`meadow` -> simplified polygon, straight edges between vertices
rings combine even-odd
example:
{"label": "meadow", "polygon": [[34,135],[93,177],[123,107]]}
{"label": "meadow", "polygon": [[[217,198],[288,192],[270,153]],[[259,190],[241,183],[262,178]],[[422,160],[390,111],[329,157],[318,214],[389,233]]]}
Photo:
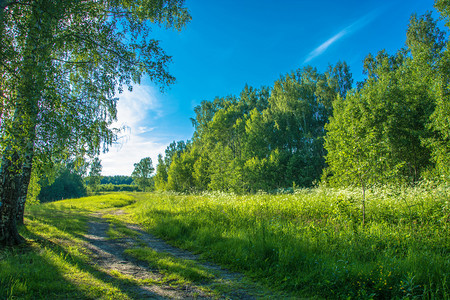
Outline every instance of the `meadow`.
{"label": "meadow", "polygon": [[[208,261],[212,261],[247,275],[251,279],[294,298],[307,297],[319,299],[449,299],[450,261],[450,186],[443,184],[423,183],[415,187],[393,188],[374,188],[366,193],[366,223],[362,226],[361,207],[361,191],[357,189],[335,189],[323,187],[308,189],[297,189],[294,193],[273,195],[269,194],[241,195],[222,193],[207,193],[196,195],[186,195],[171,193],[115,193],[30,206],[26,212],[25,227],[21,227],[21,233],[29,242],[20,248],[0,249],[0,299],[62,299],[75,298],[132,299],[137,297],[126,292],[125,286],[143,284],[138,280],[115,273],[106,273],[93,265],[83,239],[94,213],[101,211],[104,217],[111,220],[109,234],[112,239],[133,235],[123,224],[138,223],[147,231],[167,240],[173,245],[193,251]],[[149,248],[127,249],[129,254],[146,261],[162,272],[173,284],[175,270],[188,270],[175,276],[179,283],[210,280],[215,277],[191,262],[183,262],[162,254],[156,254]],[[130,214],[107,215],[118,208]]]}
{"label": "meadow", "polygon": [[450,261],[450,186],[424,182],[416,187],[374,188],[366,193],[366,224],[362,226],[361,207],[361,191],[357,189],[337,189],[327,188],[299,189],[293,194],[267,195],[236,195],[219,193],[195,195],[161,194],[142,194],[131,208],[137,221],[147,229],[179,246],[201,253],[204,257],[232,268],[277,289],[291,292],[295,295],[325,298],[376,299],[449,299]]}

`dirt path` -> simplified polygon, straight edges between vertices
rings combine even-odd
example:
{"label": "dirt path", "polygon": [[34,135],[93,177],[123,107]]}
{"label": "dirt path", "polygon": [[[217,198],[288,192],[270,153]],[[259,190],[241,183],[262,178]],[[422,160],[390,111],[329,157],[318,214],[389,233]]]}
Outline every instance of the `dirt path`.
{"label": "dirt path", "polygon": [[[130,224],[122,224],[135,233],[136,238],[129,237],[114,239],[109,238],[107,233],[110,227],[114,225],[103,219],[101,214],[95,214],[95,221],[89,222],[89,230],[86,236],[87,247],[93,254],[93,264],[101,270],[109,274],[118,273],[134,283],[120,288],[127,289],[126,293],[136,299],[243,299],[278,298],[258,285],[248,282],[242,275],[231,272],[211,263],[202,262],[198,256],[187,251],[174,247],[144,231],[136,225]],[[158,252],[167,253],[180,259],[193,261],[214,274],[214,278],[210,281],[196,285],[171,286],[160,272],[149,267],[147,263],[138,260],[123,252],[127,249],[144,246],[149,247]],[[211,288],[220,286],[220,295],[212,293]],[[124,213],[118,209],[115,214]]]}

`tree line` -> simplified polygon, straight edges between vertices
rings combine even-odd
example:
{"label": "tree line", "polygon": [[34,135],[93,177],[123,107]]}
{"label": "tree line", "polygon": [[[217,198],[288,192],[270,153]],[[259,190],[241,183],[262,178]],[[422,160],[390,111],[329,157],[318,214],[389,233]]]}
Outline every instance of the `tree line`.
{"label": "tree line", "polygon": [[51,172],[46,173],[44,177],[38,178],[32,175],[32,180],[29,185],[29,191],[27,197],[27,203],[49,202],[58,200],[83,197],[89,194],[97,194],[103,192],[128,191],[129,192],[144,191],[151,191],[155,188],[152,173],[154,170],[150,157],[143,158],[138,163],[134,164],[135,168],[131,176],[118,175],[110,176],[101,176],[102,167],[100,159],[96,157],[89,163],[90,169],[88,173],[87,164],[80,168],[76,168],[73,162],[68,162],[57,164],[52,167]]}
{"label": "tree line", "polygon": [[154,170],[151,158],[147,157],[134,164],[134,170],[130,176],[119,175],[109,176],[101,176],[102,167],[101,161],[97,156],[87,164],[77,168],[74,161],[67,161],[63,163],[54,164],[48,172],[39,178],[36,176],[32,175],[28,189],[27,200],[28,203],[50,202],[65,199],[85,197],[90,194],[96,194],[104,192],[126,191],[130,192],[143,191],[154,191],[154,181],[152,175]]}
{"label": "tree line", "polygon": [[344,96],[352,84],[348,66],[344,63],[339,63],[323,74],[311,67],[304,68],[280,78],[271,89],[267,88],[256,89],[246,86],[238,97],[231,96],[203,102],[195,108],[195,117],[191,120],[195,129],[192,141],[172,143],[166,151],[164,159],[160,156],[158,160],[155,184],[157,189],[181,191],[223,190],[237,192],[254,192],[260,190],[268,190],[295,185],[308,186],[319,179],[325,163],[323,147],[324,127],[330,117],[332,102],[340,95]]}
{"label": "tree line", "polygon": [[[297,187],[308,187],[320,182],[338,186],[358,185],[364,189],[371,185],[387,183],[413,184],[425,178],[436,180],[450,180],[450,103],[449,98],[450,60],[449,45],[444,28],[440,29],[430,12],[422,16],[411,15],[405,46],[392,55],[382,50],[375,55],[369,54],[364,61],[365,80],[353,86],[353,79],[346,62],[340,62],[321,73],[316,68],[306,67],[282,76],[270,87],[255,88],[246,86],[238,96],[219,97],[211,101],[204,101],[194,109],[195,115],[192,121],[195,130],[191,141],[174,142],[167,147],[164,155],[159,155],[154,179],[156,190],[170,190],[182,192],[213,190],[238,192],[273,191],[282,188]],[[449,26],[449,5],[444,1],[436,1],[436,7]]]}
{"label": "tree line", "polygon": [[133,180],[134,179],[130,176],[120,175],[116,175],[112,176],[102,176],[100,180],[100,184],[104,184],[123,185],[128,185],[132,184]]}

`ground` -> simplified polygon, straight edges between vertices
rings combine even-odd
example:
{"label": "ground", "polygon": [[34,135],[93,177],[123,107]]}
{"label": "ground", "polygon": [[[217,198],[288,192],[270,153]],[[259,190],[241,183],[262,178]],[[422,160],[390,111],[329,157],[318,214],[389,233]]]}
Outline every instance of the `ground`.
{"label": "ground", "polygon": [[[96,213],[89,225],[89,230],[86,236],[86,246],[92,254],[92,263],[109,274],[113,274],[129,278],[134,283],[120,288],[137,299],[248,299],[271,298],[281,298],[265,288],[248,280],[243,275],[231,272],[214,264],[206,262],[193,253],[174,247],[162,240],[144,231],[138,225],[125,223],[127,235],[117,238],[111,238],[107,231],[116,226],[110,219],[102,218],[102,213]],[[212,275],[210,280],[180,283],[173,284],[168,276],[146,262],[137,259],[126,252],[127,249],[133,249],[140,247],[148,247],[159,253],[184,261],[192,262]],[[123,210],[117,210],[112,213],[118,215],[123,214]]]}

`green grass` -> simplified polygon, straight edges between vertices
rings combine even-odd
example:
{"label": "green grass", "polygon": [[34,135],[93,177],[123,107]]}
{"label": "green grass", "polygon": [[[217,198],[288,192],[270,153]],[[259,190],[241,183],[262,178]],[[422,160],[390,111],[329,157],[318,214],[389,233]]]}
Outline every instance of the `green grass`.
{"label": "green grass", "polygon": [[141,248],[127,249],[125,252],[143,261],[147,262],[150,267],[158,269],[158,271],[167,275],[165,279],[171,281],[175,280],[180,284],[195,282],[209,282],[214,276],[211,272],[200,266],[196,263],[194,261],[177,258],[165,252],[159,252],[147,247],[139,247]]}
{"label": "green grass", "polygon": [[[176,258],[167,253],[155,252],[140,240],[141,233],[126,227],[131,220],[131,216],[121,213],[113,213],[119,209],[124,210],[135,202],[135,194],[117,193],[60,201],[26,207],[25,225],[19,229],[28,242],[20,247],[0,248],[0,299],[140,299],[139,289],[143,285],[168,285],[180,289],[191,284],[204,295],[220,295],[228,291],[224,284],[212,282],[214,274],[193,261]],[[136,246],[127,250],[128,254],[148,263],[150,267],[160,273],[160,277],[141,279],[126,275],[114,270],[106,271],[96,266],[91,257],[84,237],[88,229],[88,222],[109,222],[110,226],[107,232],[110,239],[130,238],[136,240]]]}
{"label": "green grass", "polygon": [[121,288],[124,284],[131,284],[117,276],[103,272],[91,264],[81,236],[87,232],[88,221],[94,219],[88,215],[96,210],[121,207],[134,202],[134,197],[124,194],[113,194],[109,195],[68,200],[33,206],[27,209],[25,222],[26,226],[21,228],[21,233],[27,240],[26,244],[17,248],[6,248],[0,249],[0,299],[131,299],[132,295],[123,292]]}
{"label": "green grass", "polygon": [[153,233],[170,240],[175,244],[202,253],[204,257],[246,273],[268,285],[303,296],[307,295],[327,298],[382,299],[411,299],[415,298],[434,299],[449,299],[450,261],[450,203],[450,188],[444,185],[423,184],[414,188],[377,188],[368,193],[366,226],[361,227],[361,194],[360,190],[323,188],[299,190],[294,195],[266,195],[240,196],[225,194],[186,195],[164,194],[150,194],[140,197],[133,209],[136,219]]}
{"label": "green grass", "polygon": [[[203,257],[247,274],[262,283],[298,297],[369,299],[449,299],[450,261],[450,187],[445,185],[423,184],[414,188],[378,188],[368,192],[366,225],[361,227],[361,194],[359,190],[323,188],[300,190],[290,195],[247,195],[239,196],[228,194],[178,195],[174,194],[112,194],[61,201],[27,207],[25,225],[20,232],[29,241],[21,247],[0,249],[0,299],[131,299],[137,297],[125,287],[138,286],[143,281],[115,272],[106,272],[92,264],[83,236],[87,231],[89,221],[100,221],[98,212],[111,223],[108,233],[111,238],[133,238],[139,240],[140,235],[124,225],[133,219],[150,231],[181,247],[191,249]],[[162,282],[148,282],[152,284],[172,284],[180,286],[193,282],[218,295],[229,290],[230,284],[216,284],[217,276],[194,262],[178,259],[166,253],[156,252],[140,244],[139,248],[130,249],[127,253],[145,261],[164,275]],[[130,214],[113,214],[118,208]],[[239,284],[232,288],[241,289]]]}

